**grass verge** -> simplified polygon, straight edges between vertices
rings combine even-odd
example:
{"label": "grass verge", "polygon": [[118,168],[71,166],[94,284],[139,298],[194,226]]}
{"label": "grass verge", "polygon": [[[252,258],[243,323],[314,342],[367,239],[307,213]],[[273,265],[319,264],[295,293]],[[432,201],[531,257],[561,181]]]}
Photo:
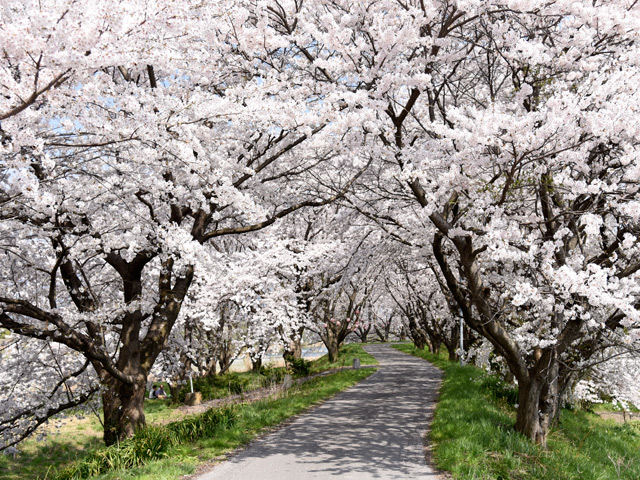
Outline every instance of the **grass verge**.
{"label": "grass verge", "polygon": [[637,480],[640,476],[640,424],[620,424],[602,419],[589,412],[563,410],[559,427],[553,429],[548,438],[548,449],[542,449],[515,431],[515,408],[510,402],[509,393],[502,388],[493,388],[498,382],[483,371],[472,366],[461,367],[429,352],[416,350],[412,345],[396,345],[397,349],[426,359],[444,370],[444,379],[429,438],[434,442],[434,459],[439,468],[451,472],[455,480],[610,480],[618,479]]}
{"label": "grass verge", "polygon": [[[264,366],[259,374],[250,371],[244,372],[229,372],[222,375],[194,378],[193,383],[194,391],[199,391],[202,395],[203,401],[222,398],[251,391],[276,384],[281,382],[286,372],[284,368],[276,368]],[[175,400],[179,403],[184,403],[186,395],[191,389],[188,383],[177,390]]]}
{"label": "grass verge", "polygon": [[[345,370],[325,377],[314,379],[287,391],[282,397],[238,406],[235,415],[235,422],[231,425],[220,426],[213,435],[193,441],[171,446],[164,457],[127,470],[114,470],[94,478],[102,480],[173,480],[194,472],[198,465],[224,454],[251,441],[267,428],[272,427],[292,416],[300,413],[317,403],[351,386],[371,374],[373,370]],[[93,441],[83,446],[79,441],[65,451],[58,445],[54,449],[48,448],[46,452],[36,448],[30,452],[26,451],[14,459],[7,457],[0,458],[0,480],[10,480],[44,478],[49,470],[47,479],[54,478],[52,466],[62,468],[72,461],[80,461],[103,449]],[[45,455],[55,455],[47,459]]]}
{"label": "grass verge", "polygon": [[359,358],[362,365],[378,365],[378,361],[371,355],[366,352],[360,344],[354,343],[342,345],[339,349],[338,361],[330,363],[327,354],[313,361],[311,367],[311,373],[318,373],[329,369],[347,366],[352,366],[354,358]]}

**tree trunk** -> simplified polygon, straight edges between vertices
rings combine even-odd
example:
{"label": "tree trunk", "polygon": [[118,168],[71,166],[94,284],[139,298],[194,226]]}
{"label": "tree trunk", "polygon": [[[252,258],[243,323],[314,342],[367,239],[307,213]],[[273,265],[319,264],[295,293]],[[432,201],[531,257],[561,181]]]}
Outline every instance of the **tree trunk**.
{"label": "tree trunk", "polygon": [[540,406],[540,398],[542,385],[535,381],[519,382],[519,403],[517,413],[515,429],[536,443],[546,446],[546,437],[548,432],[541,421]]}
{"label": "tree trunk", "polygon": [[127,384],[116,381],[112,382],[113,386],[107,386],[102,396],[103,403],[104,425],[104,442],[108,446],[132,436],[139,430],[145,426],[145,417],[143,409],[146,389],[146,376],[142,375],[138,375],[135,384]]}
{"label": "tree trunk", "polygon": [[[401,328],[399,334],[398,333],[399,339],[402,343],[403,342],[406,340],[407,336],[407,331],[403,328]],[[389,336],[390,331],[387,335],[387,339]]]}
{"label": "tree trunk", "polygon": [[518,379],[519,391],[519,401],[515,429],[536,443],[546,447],[548,433],[559,408],[559,383],[558,379],[559,365],[555,352],[551,352],[549,356],[545,356],[539,359],[536,370],[539,375],[533,375],[527,379]]}
{"label": "tree trunk", "polygon": [[167,380],[167,385],[169,392],[168,392],[171,397],[171,402],[176,402],[178,396],[179,384],[174,382],[168,381]]}
{"label": "tree trunk", "polygon": [[283,354],[283,358],[287,361],[301,359],[302,357],[302,349],[301,338],[297,338],[290,341],[288,345],[284,349]]}
{"label": "tree trunk", "polygon": [[377,335],[380,340],[380,341],[385,343],[388,342],[389,332],[386,328],[381,329],[376,326],[374,328]]}
{"label": "tree trunk", "polygon": [[418,325],[418,324],[411,315],[409,318],[409,332],[415,347],[420,350],[423,350],[428,341],[427,337],[425,333]]}
{"label": "tree trunk", "polygon": [[337,344],[337,342],[328,342],[327,346],[329,362],[333,363],[337,362],[339,355],[339,348]]}
{"label": "tree trunk", "polygon": [[214,354],[204,361],[203,367],[199,370],[207,377],[215,377],[217,374],[217,367],[218,359],[216,355]]}
{"label": "tree trunk", "polygon": [[416,349],[420,350],[424,350],[424,349],[426,345],[426,339],[421,336],[417,336],[413,338],[413,342]]}
{"label": "tree trunk", "polygon": [[455,348],[449,348],[448,346],[448,360],[452,362],[456,362],[459,361],[459,356]]}
{"label": "tree trunk", "polygon": [[255,358],[251,357],[252,368],[252,372],[255,373],[260,373],[260,371],[262,367],[262,357],[257,357]]}
{"label": "tree trunk", "polygon": [[227,372],[231,366],[233,362],[234,358],[231,353],[230,348],[226,345],[221,346],[217,357],[219,368],[218,374],[221,375]]}
{"label": "tree trunk", "polygon": [[328,326],[325,331],[327,333],[324,335],[320,335],[321,339],[326,347],[328,352],[328,356],[330,363],[334,363],[338,360],[339,352],[339,348],[341,341],[339,335],[334,332],[331,326]]}

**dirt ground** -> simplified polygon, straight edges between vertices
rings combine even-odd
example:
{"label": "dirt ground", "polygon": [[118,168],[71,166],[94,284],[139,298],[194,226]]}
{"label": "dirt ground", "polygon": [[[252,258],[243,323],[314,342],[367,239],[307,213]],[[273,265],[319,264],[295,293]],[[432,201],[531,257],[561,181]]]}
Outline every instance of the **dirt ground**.
{"label": "dirt ground", "polygon": [[604,419],[610,419],[615,421],[618,423],[623,423],[631,421],[640,421],[640,413],[611,412],[596,412],[600,417]]}

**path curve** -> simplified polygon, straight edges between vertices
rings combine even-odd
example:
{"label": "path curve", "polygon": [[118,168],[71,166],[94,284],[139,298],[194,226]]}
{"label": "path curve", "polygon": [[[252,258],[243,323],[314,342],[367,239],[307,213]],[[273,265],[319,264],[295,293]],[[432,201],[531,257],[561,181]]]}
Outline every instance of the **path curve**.
{"label": "path curve", "polygon": [[334,480],[338,477],[342,480],[399,480],[416,479],[439,480],[443,478],[426,464],[423,440],[435,407],[435,400],[441,377],[440,371],[426,361],[400,352],[387,345],[381,344],[364,347],[380,362],[380,368],[374,374],[296,419],[290,424],[254,443],[246,450],[199,476],[197,480]]}

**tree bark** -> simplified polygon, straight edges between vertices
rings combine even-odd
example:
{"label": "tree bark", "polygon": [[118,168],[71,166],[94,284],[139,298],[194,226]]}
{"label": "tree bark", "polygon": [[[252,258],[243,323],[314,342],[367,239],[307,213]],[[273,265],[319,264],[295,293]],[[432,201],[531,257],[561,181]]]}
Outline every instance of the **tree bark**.
{"label": "tree bark", "polygon": [[341,337],[340,332],[336,333],[333,325],[329,325],[326,329],[326,334],[321,336],[321,338],[326,347],[328,352],[328,356],[330,363],[334,363],[338,360],[339,354],[339,347],[343,339],[339,338]]}
{"label": "tree bark", "polygon": [[376,326],[374,328],[377,335],[381,342],[388,342],[389,338],[389,333],[390,333],[389,329],[386,328],[386,326],[381,329]]}
{"label": "tree bark", "polygon": [[334,363],[338,360],[339,356],[339,348],[336,342],[328,342],[326,345],[328,352],[329,363]]}
{"label": "tree bark", "polygon": [[540,398],[542,390],[542,385],[540,381],[533,380],[523,384],[519,383],[519,404],[517,410],[516,422],[515,429],[535,442],[546,447],[546,439],[548,431],[541,420],[540,405]]}
{"label": "tree bark", "polygon": [[145,426],[144,404],[146,388],[146,375],[136,375],[136,381],[132,384],[115,381],[109,383],[102,395],[104,420],[104,442],[108,446],[132,436],[139,430]]}
{"label": "tree bark", "polygon": [[367,343],[367,338],[370,332],[371,328],[370,326],[365,329],[365,328],[355,332],[360,340],[361,343]]}
{"label": "tree bark", "polygon": [[448,348],[448,360],[452,362],[456,362],[459,361],[459,356],[455,348]]}
{"label": "tree bark", "polygon": [[296,337],[290,341],[288,345],[284,349],[283,353],[283,357],[286,361],[293,360],[297,360],[302,358],[302,343],[300,337]]}
{"label": "tree bark", "polygon": [[262,367],[262,357],[251,357],[252,368],[252,372],[255,373],[260,373],[260,371]]}
{"label": "tree bark", "polygon": [[413,336],[412,334],[412,338],[413,342],[415,348],[419,350],[424,350],[426,345],[427,345],[426,338],[425,338],[421,336]]}
{"label": "tree bark", "polygon": [[222,356],[218,359],[218,363],[219,369],[218,374],[221,375],[227,372],[233,362],[231,358],[231,357]]}
{"label": "tree bark", "polygon": [[428,341],[425,332],[421,329],[413,316],[408,316],[409,326],[409,332],[415,347],[420,350],[424,349]]}

